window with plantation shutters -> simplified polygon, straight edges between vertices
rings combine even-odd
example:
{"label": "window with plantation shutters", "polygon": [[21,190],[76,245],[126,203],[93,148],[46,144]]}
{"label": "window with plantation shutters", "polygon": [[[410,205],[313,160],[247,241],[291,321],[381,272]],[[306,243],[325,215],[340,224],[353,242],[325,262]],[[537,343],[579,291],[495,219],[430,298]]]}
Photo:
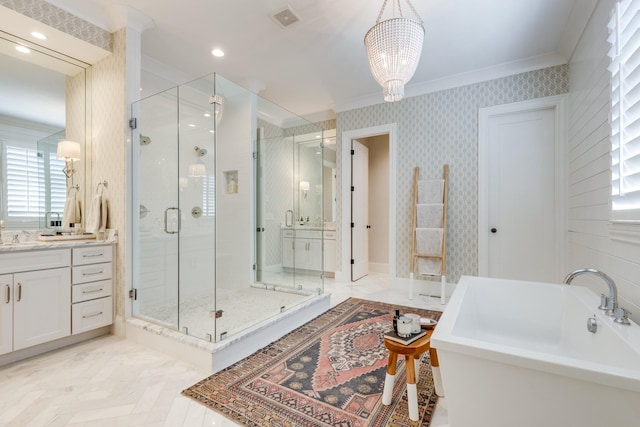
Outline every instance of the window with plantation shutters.
{"label": "window with plantation shutters", "polygon": [[612,130],[611,142],[612,168],[612,220],[621,220],[640,221],[640,0],[623,0],[616,3],[609,26],[609,42],[611,46],[609,56],[611,60],[609,69],[611,74],[611,105],[610,122]]}
{"label": "window with plantation shutters", "polygon": [[[57,159],[55,152],[38,152],[34,144],[25,144],[17,142],[4,142],[1,144],[3,163],[5,172],[2,191],[3,195],[3,217],[5,221],[5,226],[37,227],[45,212],[51,211],[58,212],[62,215],[66,196],[66,177],[62,171],[65,162]],[[48,186],[49,192],[45,191]]]}
{"label": "window with plantation shutters", "polygon": [[37,220],[43,211],[44,205],[44,160],[42,155],[39,156],[36,149],[7,145],[5,150],[6,162],[6,219],[25,220]]}
{"label": "window with plantation shutters", "polygon": [[215,175],[206,175],[203,179],[203,201],[202,199],[203,207],[203,216],[210,217],[215,217]]}

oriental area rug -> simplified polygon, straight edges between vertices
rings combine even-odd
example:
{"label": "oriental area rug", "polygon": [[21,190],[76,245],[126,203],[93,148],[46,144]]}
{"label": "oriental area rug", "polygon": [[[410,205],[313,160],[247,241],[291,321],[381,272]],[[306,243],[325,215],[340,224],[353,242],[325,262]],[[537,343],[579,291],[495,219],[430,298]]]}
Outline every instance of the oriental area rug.
{"label": "oriental area rug", "polygon": [[315,426],[355,427],[377,426],[428,426],[437,401],[429,359],[428,351],[423,354],[417,387],[418,391],[419,422],[411,422],[408,415],[404,358],[399,358],[392,404],[387,406],[381,404],[388,354],[383,342],[383,334],[390,330],[395,309],[400,309],[402,313],[414,313],[437,320],[441,312],[399,306],[359,299],[350,298],[252,355],[184,390],[183,394],[201,403],[240,424],[248,426],[308,427]]}

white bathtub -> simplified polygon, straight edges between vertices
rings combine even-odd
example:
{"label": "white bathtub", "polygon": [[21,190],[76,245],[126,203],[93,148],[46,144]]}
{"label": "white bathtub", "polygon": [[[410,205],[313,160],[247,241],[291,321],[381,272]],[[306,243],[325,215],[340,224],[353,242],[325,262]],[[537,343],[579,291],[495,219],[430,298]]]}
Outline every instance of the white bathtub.
{"label": "white bathtub", "polygon": [[[437,349],[451,427],[548,427],[552,426],[575,427],[614,427],[640,426],[640,327],[633,322],[628,326],[616,324],[598,308],[600,297],[585,287],[463,276],[460,281],[431,339],[432,346]],[[587,331],[587,318],[595,315],[598,325],[597,333]],[[603,282],[603,293],[607,289]]]}

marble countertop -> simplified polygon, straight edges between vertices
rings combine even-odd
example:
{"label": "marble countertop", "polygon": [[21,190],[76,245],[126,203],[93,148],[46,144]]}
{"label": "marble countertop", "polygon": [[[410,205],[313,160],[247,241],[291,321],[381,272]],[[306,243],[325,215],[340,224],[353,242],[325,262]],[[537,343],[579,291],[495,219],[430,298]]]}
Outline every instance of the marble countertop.
{"label": "marble countertop", "polygon": [[[26,231],[3,231],[2,245],[0,243],[0,254],[10,252],[39,250],[50,249],[69,248],[91,246],[97,246],[114,244],[118,244],[118,236],[116,230],[108,230],[107,234],[104,239],[82,239],[72,240],[50,241],[41,241],[37,240],[38,232]],[[20,243],[11,243],[13,234],[19,234]]]}
{"label": "marble countertop", "polygon": [[281,229],[286,230],[304,230],[325,231],[334,231],[336,230],[335,226],[331,227],[327,227],[308,225],[297,225],[294,227],[288,227],[283,225],[282,224]]}

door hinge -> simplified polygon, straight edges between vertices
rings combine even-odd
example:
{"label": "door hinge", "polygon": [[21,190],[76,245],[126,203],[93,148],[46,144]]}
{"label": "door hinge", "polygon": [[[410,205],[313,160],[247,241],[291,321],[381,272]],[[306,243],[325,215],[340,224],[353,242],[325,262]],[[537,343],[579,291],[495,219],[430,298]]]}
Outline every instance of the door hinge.
{"label": "door hinge", "polygon": [[351,259],[350,262],[351,265],[354,265],[355,264],[355,260],[353,259]]}
{"label": "door hinge", "polygon": [[252,154],[252,158],[255,159],[259,158],[258,157],[258,153],[257,152],[253,152]]}
{"label": "door hinge", "polygon": [[354,222],[351,222],[351,228],[354,228],[355,226]]}
{"label": "door hinge", "polygon": [[355,150],[352,149],[350,153],[352,154],[350,155],[355,155]]}
{"label": "door hinge", "polygon": [[136,129],[137,127],[137,118],[131,118],[129,121],[129,127],[132,129]]}
{"label": "door hinge", "polygon": [[252,267],[253,270],[255,271],[257,267],[255,263],[254,263]]}
{"label": "door hinge", "polygon": [[137,289],[134,288],[129,290],[129,298],[135,300],[133,301],[137,300]]}
{"label": "door hinge", "polygon": [[355,191],[355,187],[353,186],[351,186],[351,190],[352,192]]}

